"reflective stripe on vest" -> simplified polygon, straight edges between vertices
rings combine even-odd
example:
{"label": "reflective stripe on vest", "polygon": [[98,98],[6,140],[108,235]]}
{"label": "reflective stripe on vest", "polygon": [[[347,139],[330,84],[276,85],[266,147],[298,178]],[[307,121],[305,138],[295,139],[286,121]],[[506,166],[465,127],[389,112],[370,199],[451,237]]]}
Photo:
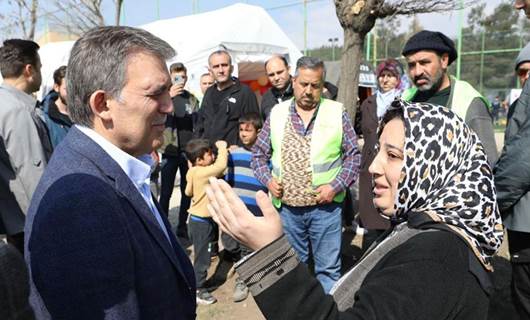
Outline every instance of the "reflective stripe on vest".
{"label": "reflective stripe on vest", "polygon": [[[329,183],[333,181],[339,173],[342,168],[342,141],[343,137],[342,126],[342,116],[343,108],[342,104],[326,99],[321,99],[319,109],[316,117],[311,135],[311,153],[310,158],[312,177],[312,185],[317,186]],[[272,155],[271,158],[273,176],[281,181],[282,172],[281,159],[282,159],[281,152],[285,127],[288,118],[291,105],[295,103],[293,98],[277,105],[271,110],[270,119]],[[341,192],[335,196],[334,201],[338,202],[342,202],[346,192]],[[276,207],[280,207],[281,203],[279,199],[273,198],[273,202]]]}

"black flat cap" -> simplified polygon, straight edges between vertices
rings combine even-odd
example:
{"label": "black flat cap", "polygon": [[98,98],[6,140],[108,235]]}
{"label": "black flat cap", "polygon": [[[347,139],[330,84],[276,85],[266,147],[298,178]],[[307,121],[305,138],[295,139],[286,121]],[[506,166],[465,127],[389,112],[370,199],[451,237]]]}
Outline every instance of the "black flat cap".
{"label": "black flat cap", "polygon": [[449,59],[449,65],[457,58],[457,52],[454,45],[454,42],[442,33],[425,30],[417,33],[410,38],[405,45],[401,55],[406,56],[422,50],[432,50],[437,52],[441,54],[444,53],[448,53]]}

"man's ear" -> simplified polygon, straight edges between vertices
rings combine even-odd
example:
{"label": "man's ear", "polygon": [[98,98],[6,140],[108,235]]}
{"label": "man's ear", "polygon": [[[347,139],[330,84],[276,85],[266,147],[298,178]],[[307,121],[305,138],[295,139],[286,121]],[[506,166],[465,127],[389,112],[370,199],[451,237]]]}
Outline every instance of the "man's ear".
{"label": "man's ear", "polygon": [[447,69],[448,67],[449,61],[449,57],[448,53],[443,53],[440,58],[442,69]]}
{"label": "man's ear", "polygon": [[34,71],[34,67],[30,64],[26,64],[24,67],[23,72],[24,77],[27,78],[31,77],[33,75]]}
{"label": "man's ear", "polygon": [[104,90],[98,90],[94,92],[90,95],[89,103],[90,107],[95,117],[101,118],[104,121],[108,121],[112,119],[110,110],[108,105],[109,97]]}

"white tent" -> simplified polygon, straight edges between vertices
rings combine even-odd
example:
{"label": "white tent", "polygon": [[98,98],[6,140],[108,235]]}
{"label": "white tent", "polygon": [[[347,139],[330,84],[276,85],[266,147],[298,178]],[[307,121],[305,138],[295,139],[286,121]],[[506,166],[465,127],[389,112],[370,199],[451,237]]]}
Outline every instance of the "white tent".
{"label": "white tent", "polygon": [[[274,54],[283,54],[293,65],[301,55],[300,51],[262,7],[243,4],[236,4],[217,10],[199,14],[156,21],[139,27],[144,29],[167,41],[177,51],[177,55],[170,63],[179,61],[185,64],[188,70],[188,86],[192,92],[199,92],[199,77],[207,71],[207,57],[213,51],[223,48],[230,52],[235,69],[233,74],[243,80],[253,80],[265,75],[263,64],[265,60]],[[44,46],[39,51],[43,65],[43,83],[40,94],[45,93],[53,84],[52,74],[55,69],[66,63],[73,42],[50,43]]]}

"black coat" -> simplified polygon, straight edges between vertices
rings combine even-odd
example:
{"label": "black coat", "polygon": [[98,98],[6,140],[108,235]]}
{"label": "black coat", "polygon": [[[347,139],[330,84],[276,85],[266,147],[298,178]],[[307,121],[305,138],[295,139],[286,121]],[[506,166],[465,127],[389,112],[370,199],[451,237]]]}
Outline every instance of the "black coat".
{"label": "black coat", "polygon": [[475,320],[487,319],[489,299],[486,292],[477,279],[484,276],[484,269],[476,270],[477,265],[482,268],[470,249],[456,234],[446,231],[436,231],[418,234],[385,254],[375,266],[368,273],[356,294],[354,305],[340,313],[332,296],[326,295],[317,279],[312,276],[306,266],[301,263],[283,275],[281,270],[270,270],[281,278],[254,298],[266,319],[336,319],[353,320],[390,319]]}
{"label": "black coat", "polygon": [[194,137],[208,139],[213,143],[218,140],[225,140],[230,145],[239,145],[239,126],[238,121],[241,116],[251,112],[259,113],[259,109],[256,97],[249,87],[241,83],[234,77],[234,85],[227,89],[230,93],[219,103],[219,108],[215,108],[212,99],[213,90],[217,90],[216,85],[209,87],[205,93],[200,110],[199,109],[196,126],[194,132]]}
{"label": "black coat", "polygon": [[290,79],[287,87],[283,93],[277,89],[273,87],[269,88],[262,97],[261,104],[260,103],[261,115],[264,122],[269,115],[273,107],[281,101],[282,102],[290,99],[294,96],[291,79]]}
{"label": "black coat", "polygon": [[375,148],[378,139],[377,134],[378,122],[376,96],[372,95],[363,101],[357,114],[356,119],[356,133],[364,139],[364,143],[362,151],[359,179],[359,211],[361,220],[364,228],[382,230],[389,228],[389,222],[380,216],[373,203],[372,181],[372,177],[368,170],[370,165],[377,154]]}

